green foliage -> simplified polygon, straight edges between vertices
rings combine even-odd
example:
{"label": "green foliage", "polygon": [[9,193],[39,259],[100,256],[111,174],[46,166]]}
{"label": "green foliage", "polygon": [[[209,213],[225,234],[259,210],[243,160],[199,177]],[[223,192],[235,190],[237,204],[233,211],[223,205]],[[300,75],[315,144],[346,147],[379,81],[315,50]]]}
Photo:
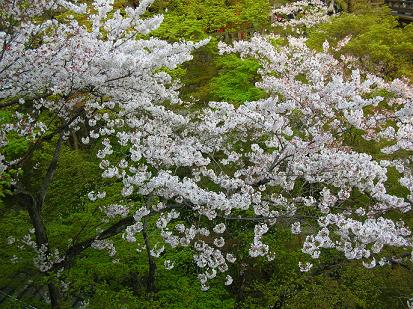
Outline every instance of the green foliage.
{"label": "green foliage", "polygon": [[266,239],[266,243],[275,246],[275,260],[270,262],[262,261],[256,261],[246,272],[248,276],[242,285],[242,294],[237,290],[239,282],[235,282],[235,289],[233,293],[239,297],[239,308],[246,308],[393,308],[405,308],[405,302],[411,293],[412,285],[406,278],[411,276],[411,271],[399,266],[371,269],[364,268],[359,261],[347,261],[337,252],[325,250],[317,266],[308,273],[300,273],[297,267],[298,262],[304,260],[303,254],[298,253],[301,241],[300,236],[294,237],[287,230],[280,228],[273,239]]}
{"label": "green foliage", "polygon": [[[0,147],[0,155],[3,155],[7,161],[12,161],[20,157],[25,153],[28,148],[29,142],[28,144],[27,140],[17,135],[17,134],[13,132],[6,135],[8,142],[4,147]],[[20,170],[12,168],[8,168],[6,172],[0,172],[0,208],[2,204],[2,200],[6,195],[10,193],[10,188],[11,182],[13,177],[17,176],[20,172]],[[5,124],[11,121],[12,117],[12,111],[8,110],[0,110],[0,126]]]}
{"label": "green foliage", "polygon": [[[254,100],[261,98],[264,92],[254,87],[254,80],[257,76],[256,71],[258,64],[251,60],[243,62],[234,56],[215,59],[217,55],[217,39],[224,39],[230,33],[232,37],[245,36],[245,31],[251,29],[260,30],[268,26],[270,7],[268,0],[253,1],[249,0],[228,1],[224,0],[210,0],[206,1],[194,0],[177,0],[163,1],[159,0],[154,3],[153,10],[164,14],[164,20],[159,29],[152,34],[170,41],[177,41],[183,38],[196,41],[210,37],[211,42],[205,47],[195,52],[193,61],[185,65],[185,74],[178,75],[185,86],[182,90],[182,98],[190,100],[198,100],[203,103],[212,99],[220,99],[239,104],[249,99]],[[220,75],[218,70],[224,71]]]}
{"label": "green foliage", "polygon": [[367,12],[362,11],[360,14],[343,14],[335,18],[330,22],[319,26],[309,34],[308,45],[313,48],[321,51],[323,42],[328,40],[332,46],[336,46],[338,42],[348,36],[352,37],[349,43],[343,48],[334,54],[338,57],[342,54],[352,55],[357,59],[359,59],[359,63],[364,69],[380,75],[387,79],[392,79],[405,76],[413,81],[413,25],[411,24],[404,27],[400,27],[395,17],[391,15],[389,9],[378,8]]}
{"label": "green foliage", "polygon": [[250,59],[243,60],[235,55],[226,55],[217,59],[217,67],[219,68],[218,75],[211,80],[211,100],[231,102],[238,105],[244,102],[249,101],[257,100],[264,97],[265,92],[254,85],[258,78],[257,69],[260,67],[256,60]]}
{"label": "green foliage", "polygon": [[211,42],[205,47],[196,51],[194,54],[194,59],[185,65],[185,67],[187,74],[180,79],[184,85],[181,90],[181,96],[188,101],[192,101],[208,102],[210,94],[210,81],[217,73],[217,67],[214,61],[217,53],[215,42]]}
{"label": "green foliage", "polygon": [[[270,10],[270,6],[267,0],[256,0],[258,1],[246,0],[231,1],[221,0],[209,0],[205,1],[197,0],[173,0],[169,1],[159,1],[155,3],[155,9],[159,12],[164,13],[164,22],[158,30],[153,33],[155,35],[168,40],[177,41],[182,38],[196,40],[205,38],[211,35],[217,35],[222,31],[235,32],[252,28],[259,30],[268,24],[268,17]],[[164,12],[165,8],[168,11]]]}
{"label": "green foliage", "polygon": [[271,11],[271,7],[269,1],[255,0],[243,0],[238,4],[240,13],[240,18],[242,23],[250,24],[254,30],[258,31],[269,25],[269,12]]}

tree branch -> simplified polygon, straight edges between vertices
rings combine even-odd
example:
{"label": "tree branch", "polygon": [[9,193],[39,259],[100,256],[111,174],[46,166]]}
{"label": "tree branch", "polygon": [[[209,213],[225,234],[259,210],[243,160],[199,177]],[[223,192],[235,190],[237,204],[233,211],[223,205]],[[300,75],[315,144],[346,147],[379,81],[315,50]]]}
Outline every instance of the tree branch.
{"label": "tree branch", "polygon": [[43,204],[46,195],[50,184],[57,168],[57,164],[60,152],[61,152],[63,141],[64,132],[61,132],[60,136],[55,149],[53,157],[50,163],[46,174],[40,189],[38,193],[38,198],[39,202],[38,205],[40,209]]}
{"label": "tree branch", "polygon": [[[13,98],[0,100],[0,109],[18,104],[20,99],[23,99],[20,97],[15,97]],[[51,93],[42,93],[44,94],[39,94],[33,97],[22,98],[26,101],[24,102],[31,101],[32,101],[40,99],[45,98],[51,95]]]}
{"label": "tree branch", "polygon": [[62,133],[84,112],[84,108],[80,108],[72,118],[70,119],[64,124],[51,133],[47,136],[41,135],[36,141],[30,148],[22,158],[16,162],[12,164],[10,164],[10,166],[14,166],[19,165],[28,159],[33,152],[40,146],[43,141],[48,141],[52,139],[56,134]]}
{"label": "tree branch", "polygon": [[92,243],[96,240],[103,240],[109,238],[118,234],[125,230],[127,226],[132,225],[135,221],[134,216],[129,216],[119,221],[108,228],[102,232],[96,237],[91,237],[77,244],[72,246],[66,251],[65,258],[62,262],[58,263],[53,266],[54,269],[63,268],[69,268],[71,265],[75,257],[91,246]]}

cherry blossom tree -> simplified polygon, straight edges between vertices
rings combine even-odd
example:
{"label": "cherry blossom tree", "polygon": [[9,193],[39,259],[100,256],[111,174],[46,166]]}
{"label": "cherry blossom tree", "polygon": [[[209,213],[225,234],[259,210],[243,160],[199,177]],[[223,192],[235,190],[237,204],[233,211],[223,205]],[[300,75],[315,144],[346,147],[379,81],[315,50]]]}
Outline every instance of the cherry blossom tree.
{"label": "cherry blossom tree", "polygon": [[[32,4],[11,0],[2,2],[0,34],[1,47],[0,54],[0,108],[9,110],[14,113],[12,120],[1,127],[0,145],[4,147],[13,134],[29,140],[30,147],[23,157],[7,162],[4,155],[0,156],[0,172],[22,167],[45,142],[55,143],[55,151],[41,185],[35,191],[27,189],[23,177],[17,177],[13,184],[13,198],[28,210],[35,231],[36,241],[27,243],[39,252],[35,262],[41,271],[46,272],[52,270],[53,265],[65,259],[64,255],[52,251],[48,244],[48,238],[45,225],[42,219],[42,207],[56,168],[62,145],[70,134],[86,126],[94,127],[93,122],[101,118],[109,121],[108,113],[125,114],[139,112],[165,112],[165,108],[156,105],[164,101],[178,102],[177,84],[166,71],[171,70],[192,58],[190,52],[207,42],[193,43],[187,42],[169,43],[146,35],[157,28],[163,20],[160,14],[146,19],[142,16],[152,1],[141,1],[139,7],[113,10],[113,1],[97,0],[89,7],[65,1],[36,1]],[[106,123],[106,127],[90,132],[91,137],[111,135],[125,123],[119,120]],[[59,290],[50,282],[49,289],[52,306],[59,307]],[[42,121],[47,114],[47,121]]]}
{"label": "cherry blossom tree", "polygon": [[[220,44],[221,53],[238,53],[242,57],[253,57],[259,61],[261,80],[256,86],[266,91],[267,98],[236,107],[227,102],[211,102],[205,107],[181,101],[177,93],[178,86],[167,72],[191,58],[190,51],[206,43],[171,43],[143,36],[159,25],[161,16],[141,19],[149,1],[144,1],[135,9],[113,11],[110,1],[99,0],[90,9],[60,1],[50,8],[47,3],[41,4],[40,11],[65,7],[87,17],[87,25],[82,25],[74,18],[59,22],[53,19],[37,23],[19,16],[38,14],[38,10],[10,14],[9,30],[0,33],[3,43],[0,67],[0,96],[3,108],[15,107],[29,112],[15,114],[15,121],[2,128],[2,144],[7,143],[8,132],[16,132],[32,142],[27,154],[13,162],[3,162],[3,169],[21,164],[43,142],[57,139],[55,152],[39,192],[28,192],[20,179],[16,179],[14,194],[28,207],[37,240],[32,245],[38,252],[37,264],[44,273],[69,267],[74,258],[89,247],[107,251],[112,257],[117,253],[110,237],[121,233],[126,242],[137,242],[137,234],[142,232],[152,279],[156,269],[155,258],[168,248],[189,247],[193,250],[202,290],[208,290],[209,282],[222,272],[228,285],[232,283],[231,268],[237,257],[228,244],[234,222],[253,222],[253,235],[248,246],[249,256],[271,260],[278,253],[265,242],[265,236],[286,225],[293,234],[305,234],[302,251],[310,257],[298,266],[306,272],[325,249],[336,249],[349,259],[359,259],[367,268],[396,262],[412,255],[411,230],[402,220],[410,210],[413,199],[412,159],[413,141],[413,91],[410,85],[399,79],[389,83],[373,75],[354,68],[348,59],[335,60],[329,53],[329,43],[324,43],[324,52],[317,53],[307,47],[303,38],[288,38],[286,44],[280,45],[277,37],[255,37],[250,41],[238,41],[231,46]],[[103,177],[122,183],[124,202],[143,195],[147,203],[135,211],[128,203],[111,204],[101,209],[111,222],[106,229],[94,236],[72,245],[63,254],[49,249],[45,227],[41,219],[41,207],[54,173],[62,144],[70,132],[79,130],[82,125],[88,127],[81,140],[85,144],[96,142],[101,146],[97,153]],[[151,246],[147,234],[147,225],[153,222],[164,242],[161,246]],[[54,115],[59,125],[53,130],[38,117],[46,111]],[[396,173],[397,185],[409,193],[403,194],[390,192],[389,173]],[[356,146],[350,139],[351,135],[358,137],[372,149],[380,148],[380,155]],[[53,306],[58,307],[58,290],[50,283],[49,288]],[[90,201],[105,198],[105,192],[89,192]],[[174,261],[166,260],[165,269],[172,269]]]}
{"label": "cherry blossom tree", "polygon": [[[285,46],[273,46],[271,39],[257,36],[249,42],[238,41],[231,47],[221,43],[221,53],[237,52],[243,57],[255,57],[263,65],[259,72],[263,80],[256,85],[268,93],[268,99],[246,103],[237,108],[226,102],[211,102],[208,107],[193,113],[175,111],[121,115],[129,125],[117,134],[118,139],[112,142],[107,138],[99,154],[104,177],[121,179],[124,187],[122,194],[127,197],[133,194],[156,197],[157,203],[140,208],[134,215],[135,223],[126,228],[124,239],[135,242],[134,235],[144,228],[146,216],[161,211],[156,225],[166,244],[173,248],[191,246],[194,250],[194,260],[201,271],[199,277],[203,289],[208,289],[208,280],[228,271],[229,265],[237,258],[226,246],[225,233],[232,220],[256,221],[249,249],[250,257],[265,257],[271,260],[276,253],[263,241],[264,237],[278,226],[290,224],[292,234],[304,233],[303,224],[307,235],[302,251],[317,260],[324,248],[334,248],[350,259],[360,259],[367,268],[392,263],[398,259],[386,255],[386,249],[393,247],[408,248],[400,257],[410,256],[412,244],[410,230],[402,220],[402,215],[411,209],[411,110],[412,88],[401,80],[388,83],[373,75],[361,72],[345,59],[340,63],[328,53],[328,43],[324,45],[324,52],[316,53],[305,46],[305,39],[290,38]],[[353,131],[367,142],[381,148],[383,156],[374,156],[368,152],[359,151],[348,140],[348,134]],[[400,174],[399,185],[409,190],[409,196],[388,193],[388,173],[393,166]],[[130,158],[113,161],[113,142],[129,148]],[[187,225],[173,223],[188,218],[189,214],[199,218],[198,222],[192,221]],[[313,264],[309,261],[299,264],[302,271],[308,271]],[[398,220],[387,214],[395,212],[401,214]],[[385,97],[378,95],[382,90],[392,94]],[[361,202],[358,195],[366,197],[369,203]],[[229,274],[226,282],[231,283],[232,279]]]}

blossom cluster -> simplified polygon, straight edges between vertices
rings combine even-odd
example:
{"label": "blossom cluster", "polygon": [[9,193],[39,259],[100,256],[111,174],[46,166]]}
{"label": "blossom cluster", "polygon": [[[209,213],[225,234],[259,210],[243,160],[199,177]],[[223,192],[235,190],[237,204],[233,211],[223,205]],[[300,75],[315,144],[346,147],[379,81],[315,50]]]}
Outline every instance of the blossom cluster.
{"label": "blossom cluster", "polygon": [[325,2],[320,0],[302,0],[290,2],[278,8],[274,8],[272,11],[272,15],[276,18],[273,18],[273,26],[281,26],[285,28],[290,28],[299,33],[300,27],[304,26],[308,28],[323,23],[327,22],[330,18],[333,9],[327,6]]}
{"label": "blossom cluster", "polygon": [[[379,255],[388,247],[412,248],[410,229],[401,222],[386,218],[389,211],[410,212],[412,191],[411,157],[401,160],[378,160],[371,153],[354,150],[346,141],[346,133],[357,129],[366,142],[394,141],[391,145],[383,148],[383,153],[393,153],[402,150],[411,152],[412,132],[411,87],[401,81],[387,82],[376,76],[354,69],[348,74],[349,66],[336,60],[329,52],[329,44],[325,43],[323,52],[315,52],[307,47],[305,39],[290,37],[287,45],[275,48],[269,39],[257,35],[249,41],[236,42],[231,46],[220,43],[221,53],[238,53],[243,57],[254,57],[262,65],[258,72],[263,79],[255,84],[268,93],[268,97],[236,107],[227,102],[212,102],[195,113],[188,113],[178,105],[172,109],[159,105],[148,105],[95,120],[107,123],[107,127],[116,122],[123,124],[115,134],[117,140],[104,138],[102,151],[98,155],[102,160],[100,166],[104,177],[119,179],[124,184],[123,194],[126,198],[135,193],[146,196],[156,196],[162,203],[141,209],[135,217],[136,223],[127,228],[125,238],[136,242],[135,234],[143,230],[142,217],[158,215],[155,225],[166,244],[173,248],[190,246],[195,251],[194,259],[201,272],[198,277],[204,290],[208,288],[208,281],[229,269],[225,256],[234,257],[227,246],[226,231],[230,228],[225,219],[257,220],[249,248],[250,257],[265,257],[271,261],[275,254],[265,242],[265,235],[271,232],[278,223],[291,222],[291,233],[303,234],[302,223],[308,221],[319,229],[306,230],[307,237],[302,250],[313,259],[318,259],[323,249],[332,248],[342,252],[347,259],[361,259],[367,268],[377,265],[385,265],[389,259]],[[401,173],[400,184],[410,190],[408,198],[389,193],[387,189],[389,167],[394,167]],[[129,149],[130,157],[119,160],[112,159],[113,143]],[[357,192],[367,197],[371,203],[354,203],[353,195]],[[189,227],[176,221],[204,217],[206,222],[195,220]],[[377,95],[377,89],[384,89],[394,94],[387,98]],[[300,263],[300,269],[307,272],[314,263]],[[154,250],[152,256],[159,256],[159,252]],[[171,211],[169,207],[181,209]],[[398,119],[395,123],[388,119]]]}

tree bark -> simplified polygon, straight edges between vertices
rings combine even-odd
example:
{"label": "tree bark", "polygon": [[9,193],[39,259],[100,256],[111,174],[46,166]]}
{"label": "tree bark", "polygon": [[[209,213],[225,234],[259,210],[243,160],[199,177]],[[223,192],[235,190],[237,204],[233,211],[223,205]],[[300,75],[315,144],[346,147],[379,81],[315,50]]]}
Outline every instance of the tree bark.
{"label": "tree bark", "polygon": [[[37,247],[40,248],[44,245],[48,247],[48,241],[47,232],[42,220],[41,216],[40,209],[36,200],[29,192],[19,191],[15,196],[16,201],[27,208],[31,221],[35,231],[36,243]],[[51,302],[51,307],[54,309],[60,308],[61,304],[61,296],[60,292],[58,288],[54,283],[50,282],[48,285],[49,294]]]}
{"label": "tree bark", "polygon": [[149,265],[148,275],[147,288],[149,292],[154,292],[156,289],[155,284],[156,268],[156,264],[151,254],[151,250],[152,250],[149,238],[147,232],[147,219],[145,216],[143,219],[143,228],[142,232],[144,240],[148,258],[148,267]]}
{"label": "tree bark", "polygon": [[[42,209],[47,192],[56,170],[59,155],[61,151],[63,142],[63,132],[62,132],[56,145],[52,160],[50,162],[41,186],[36,194],[33,194],[27,191],[22,187],[17,186],[15,197],[17,201],[27,209],[30,219],[35,231],[36,243],[38,249],[39,249],[45,246],[47,249],[45,254],[49,254],[49,243],[46,228],[43,222],[41,214]],[[61,295],[59,289],[53,282],[49,282],[48,285],[49,294],[51,302],[51,307],[54,309],[61,307]],[[50,274],[49,270],[46,274]]]}
{"label": "tree bark", "polygon": [[347,13],[351,13],[352,11],[352,0],[346,0],[347,8]]}
{"label": "tree bark", "polygon": [[79,142],[76,132],[72,132],[73,148],[73,149],[78,150],[79,150]]}
{"label": "tree bark", "polygon": [[[70,267],[77,256],[90,247],[94,240],[102,240],[107,239],[113,236],[117,235],[125,230],[129,226],[136,222],[133,215],[131,215],[113,224],[107,228],[102,232],[96,236],[89,238],[78,243],[73,244],[66,252],[65,258],[62,262],[54,264],[53,269],[56,270],[62,268],[66,269]],[[180,204],[167,205],[162,211],[165,211],[181,207]],[[155,213],[152,213],[147,216],[153,215]]]}
{"label": "tree bark", "polygon": [[49,294],[51,302],[51,306],[53,309],[57,309],[61,308],[61,296],[59,288],[53,283],[49,283],[48,286]]}

